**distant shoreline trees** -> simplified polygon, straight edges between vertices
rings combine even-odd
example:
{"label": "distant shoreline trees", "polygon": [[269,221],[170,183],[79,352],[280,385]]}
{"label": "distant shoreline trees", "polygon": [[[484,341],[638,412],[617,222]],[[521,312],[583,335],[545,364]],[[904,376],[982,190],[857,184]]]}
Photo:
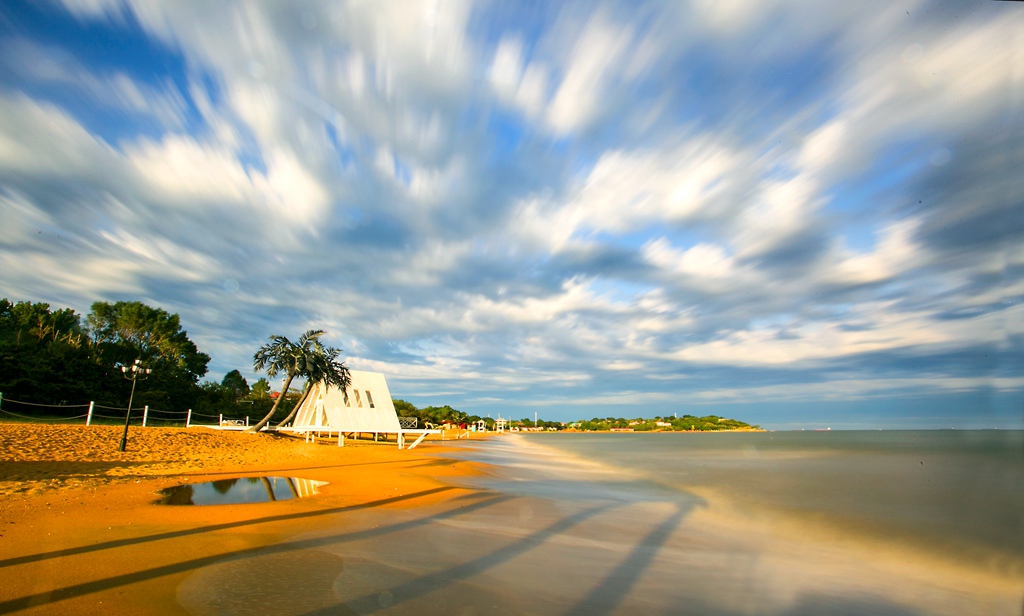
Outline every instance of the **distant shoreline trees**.
{"label": "distant shoreline trees", "polygon": [[402,417],[414,417],[418,419],[421,428],[427,423],[435,425],[451,424],[460,426],[473,424],[482,420],[493,429],[494,419],[484,418],[457,410],[448,405],[440,407],[430,406],[422,408],[418,408],[411,403],[401,399],[392,399],[398,415]]}
{"label": "distant shoreline trees", "polygon": [[[596,418],[571,422],[546,421],[540,418],[536,421],[526,418],[507,421],[506,428],[510,430],[522,429],[531,430],[538,429],[548,431],[610,431],[617,430],[641,432],[658,431],[699,431],[760,430],[759,426],[733,419],[712,415],[701,417],[690,415],[684,415],[680,417],[673,416],[649,418]],[[419,408],[404,399],[394,398],[393,402],[398,415],[404,417],[416,417],[422,425],[427,422],[436,425],[450,424],[467,426],[483,421],[489,430],[495,428],[495,419],[468,414],[446,405],[441,407],[432,406]]]}
{"label": "distant shoreline trees", "polygon": [[568,424],[567,428],[583,431],[597,431],[630,430],[637,432],[662,431],[715,431],[738,430],[761,430],[759,426],[734,419],[711,415],[701,417],[687,414],[680,417],[672,416],[648,418],[595,418],[588,420],[580,420]]}

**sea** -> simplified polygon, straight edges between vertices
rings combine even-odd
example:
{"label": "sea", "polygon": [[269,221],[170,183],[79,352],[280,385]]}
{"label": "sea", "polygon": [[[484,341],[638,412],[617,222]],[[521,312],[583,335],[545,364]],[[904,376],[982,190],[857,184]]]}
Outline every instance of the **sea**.
{"label": "sea", "polygon": [[509,434],[434,450],[438,462],[455,457],[482,463],[483,474],[459,480],[466,493],[441,505],[397,511],[362,511],[347,516],[345,534],[315,533],[294,539],[303,550],[267,552],[267,559],[228,563],[196,574],[179,588],[179,601],[191,614],[242,613],[256,605],[267,607],[265,594],[249,603],[235,592],[232,603],[211,603],[211,589],[228,577],[243,578],[273,571],[277,579],[300,579],[299,589],[277,596],[281,613],[321,614],[657,614],[732,615],[761,614],[1024,615],[1024,431],[837,431],[782,432]]}

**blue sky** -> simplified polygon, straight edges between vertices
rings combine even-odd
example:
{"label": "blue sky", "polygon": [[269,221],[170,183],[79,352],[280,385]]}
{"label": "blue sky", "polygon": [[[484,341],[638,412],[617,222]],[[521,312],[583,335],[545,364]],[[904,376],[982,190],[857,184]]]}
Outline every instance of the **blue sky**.
{"label": "blue sky", "polygon": [[87,313],[92,301],[140,300],[179,314],[191,338],[212,357],[210,379],[239,368],[251,381],[251,355],[268,336],[323,328],[351,368],[385,372],[393,394],[422,406],[446,403],[473,414],[557,419],[685,413],[729,415],[768,427],[1024,427],[1024,39],[1024,11],[1016,3],[909,1],[838,6],[776,0],[628,3],[356,2],[152,2],[70,0],[0,3],[0,293],[13,300],[45,301]]}

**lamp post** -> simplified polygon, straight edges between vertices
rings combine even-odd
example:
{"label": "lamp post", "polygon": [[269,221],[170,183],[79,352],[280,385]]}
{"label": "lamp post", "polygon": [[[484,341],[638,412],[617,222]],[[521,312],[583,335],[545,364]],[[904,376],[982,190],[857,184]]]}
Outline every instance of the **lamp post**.
{"label": "lamp post", "polygon": [[131,408],[133,400],[135,386],[138,379],[146,379],[152,371],[151,369],[142,367],[140,359],[136,359],[134,363],[130,366],[121,365],[120,368],[125,378],[132,381],[132,385],[129,402],[123,434],[119,446],[119,451],[124,452],[126,447]]}

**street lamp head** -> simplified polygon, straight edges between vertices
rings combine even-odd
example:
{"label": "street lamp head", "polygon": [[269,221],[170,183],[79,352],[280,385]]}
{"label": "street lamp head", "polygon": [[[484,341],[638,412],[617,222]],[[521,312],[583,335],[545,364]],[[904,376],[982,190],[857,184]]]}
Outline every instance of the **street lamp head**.
{"label": "street lamp head", "polygon": [[131,365],[123,365],[118,366],[126,378],[133,380],[138,377],[144,377],[149,375],[152,373],[152,369],[143,367],[140,359],[136,359]]}

